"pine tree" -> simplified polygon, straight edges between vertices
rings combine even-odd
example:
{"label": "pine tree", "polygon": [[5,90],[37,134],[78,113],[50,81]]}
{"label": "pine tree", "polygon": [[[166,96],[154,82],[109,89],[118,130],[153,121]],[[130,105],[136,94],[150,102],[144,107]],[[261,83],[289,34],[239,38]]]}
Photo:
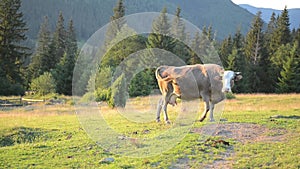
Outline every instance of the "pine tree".
{"label": "pine tree", "polygon": [[236,67],[236,60],[238,57],[238,49],[234,47],[232,50],[232,52],[228,57],[227,65],[226,69],[233,70],[237,70],[235,69]]}
{"label": "pine tree", "polygon": [[275,37],[275,32],[278,26],[277,27],[278,21],[278,17],[275,16],[277,15],[273,12],[271,16],[270,20],[267,26],[267,30],[265,32],[265,37],[264,39],[266,47],[267,50],[269,55],[271,55],[275,53],[279,45],[275,40],[274,35]]}
{"label": "pine tree", "polygon": [[144,70],[146,71],[143,71],[134,76],[134,77],[131,81],[130,85],[129,86],[129,96],[131,97],[142,96],[146,96],[150,94],[153,88],[154,87],[150,84],[152,83],[154,79],[152,78],[154,77],[152,73],[154,73],[153,72],[149,70]]}
{"label": "pine tree", "polygon": [[200,37],[200,43],[198,47],[199,48],[197,53],[200,58],[202,63],[209,63],[222,64],[219,57],[218,56],[217,52],[214,47],[215,47],[216,43],[214,40],[213,34],[212,31],[212,27],[206,28],[206,26],[204,26]]}
{"label": "pine tree", "polygon": [[[268,49],[270,57],[271,57],[270,60],[271,60],[273,65],[280,65],[280,63],[274,63],[274,61],[279,60],[273,57],[276,57],[275,53],[281,46],[291,42],[290,28],[288,27],[290,26],[289,19],[288,11],[285,6],[285,9],[283,10],[276,23],[271,23],[269,24],[275,25],[275,29],[272,33],[267,36],[267,40],[268,40],[270,44]],[[280,68],[278,67],[274,67],[276,68],[272,68],[272,72],[274,72],[273,77],[278,77],[279,75]],[[275,78],[274,83],[278,82],[277,81]]]}
{"label": "pine tree", "polygon": [[285,7],[280,16],[278,20],[276,32],[278,35],[277,40],[282,44],[286,44],[291,42],[290,26],[288,10],[287,11],[287,7]]}
{"label": "pine tree", "polygon": [[275,16],[277,15],[273,12],[272,14],[265,33],[264,40],[264,46],[266,50],[265,53],[262,63],[263,68],[262,75],[262,82],[263,86],[264,85],[263,89],[264,88],[262,92],[268,93],[275,92],[276,85],[275,85],[277,80],[278,80],[279,73],[274,66],[272,66],[271,58],[279,47],[280,44],[275,41],[275,32],[277,28],[278,17]]}
{"label": "pine tree", "polygon": [[244,45],[244,37],[241,32],[241,28],[238,28],[235,34],[234,35],[233,40],[232,44],[233,42],[233,47],[237,48],[238,49],[242,49]]}
{"label": "pine tree", "polygon": [[211,42],[214,41],[214,36],[212,28],[212,26],[209,26],[207,29],[205,25],[202,29],[202,36],[203,34],[205,38],[206,37],[207,40]]}
{"label": "pine tree", "polygon": [[297,43],[298,45],[297,50],[298,48],[297,52],[297,56],[300,57],[300,26],[296,31],[294,38],[294,43],[298,42]]}
{"label": "pine tree", "polygon": [[71,53],[77,53],[78,49],[76,34],[75,28],[74,25],[73,20],[71,19],[68,24],[68,28],[66,34],[66,51],[68,51],[69,50],[73,52]]}
{"label": "pine tree", "polygon": [[260,74],[262,70],[261,71],[260,63],[263,53],[264,49],[263,40],[263,31],[262,33],[263,22],[261,18],[261,12],[258,12],[253,21],[251,28],[246,37],[244,51],[245,49],[245,56],[247,60],[247,65],[248,67],[247,72],[248,74],[246,79],[249,91],[250,92],[259,92],[259,88],[261,83]]}
{"label": "pine tree", "polygon": [[114,14],[110,19],[110,23],[107,30],[105,39],[105,43],[106,49],[110,48],[111,42],[117,35],[119,31],[120,32],[122,28],[125,24],[126,23],[125,18],[123,18],[125,15],[125,7],[123,3],[123,0],[118,0],[117,4],[116,5],[113,10]]}
{"label": "pine tree", "polygon": [[44,21],[41,25],[38,37],[37,43],[37,47],[35,52],[33,56],[32,55],[32,60],[28,70],[29,70],[29,72],[27,78],[30,80],[37,78],[45,72],[50,71],[49,64],[51,58],[49,54],[50,48],[51,34],[49,29],[49,25],[48,18],[47,16],[44,17]]}
{"label": "pine tree", "polygon": [[283,93],[287,93],[299,91],[298,87],[299,81],[297,73],[299,73],[299,68],[298,63],[299,65],[299,59],[296,55],[297,51],[298,42],[295,42],[293,47],[290,46],[290,44],[284,45],[282,46],[282,50],[285,50],[285,52],[281,53],[280,51],[280,54],[286,54],[280,58],[284,58],[282,62],[282,68],[280,72],[280,77],[277,79],[279,80],[277,84],[278,85],[277,92]]}
{"label": "pine tree", "polygon": [[219,48],[218,53],[220,58],[222,62],[223,67],[226,68],[228,67],[228,56],[231,54],[233,46],[233,43],[231,35],[228,36],[228,37],[223,40]]}
{"label": "pine tree", "polygon": [[258,12],[254,19],[252,24],[251,29],[248,33],[245,41],[245,54],[249,62],[253,64],[253,65],[257,65],[261,56],[261,52],[263,45],[263,34],[262,30],[263,22],[261,18],[261,12]]}
{"label": "pine tree", "polygon": [[63,56],[60,61],[55,70],[53,70],[54,77],[56,81],[57,85],[56,91],[61,94],[67,95],[71,95],[72,93],[72,82],[73,72],[78,51],[76,36],[73,23],[73,19],[72,21],[71,19],[68,25],[68,29],[66,33],[66,42],[65,51]]}
{"label": "pine tree", "polygon": [[179,7],[177,7],[175,14],[175,16],[172,22],[171,29],[171,34],[174,38],[175,37],[181,41],[185,41],[186,37],[185,30],[185,26],[182,20],[180,15],[181,13],[181,8]]}
{"label": "pine tree", "polygon": [[192,48],[190,52],[191,57],[190,58],[188,62],[188,64],[197,64],[202,63],[202,62],[199,56],[198,55],[200,52],[200,42],[201,44],[200,39],[201,41],[200,37],[199,32],[196,32],[194,39],[192,40],[191,47]]}
{"label": "pine tree", "polygon": [[[113,70],[128,56],[133,53],[145,48],[146,46],[145,44],[146,38],[142,36],[138,35],[136,35],[136,33],[133,29],[128,27],[129,26],[123,26],[121,30],[117,35],[114,40],[110,41],[116,44],[110,48],[105,54],[102,59],[100,67],[106,67],[110,66]],[[124,40],[120,40],[123,39],[126,35],[132,35]]]}
{"label": "pine tree", "polygon": [[171,40],[173,39],[169,37],[170,33],[170,28],[171,28],[168,17],[167,16],[167,9],[165,8],[163,8],[159,17],[154,20],[152,26],[152,33],[148,36],[147,47],[150,48],[157,48],[164,49],[168,51],[171,51],[174,46],[174,40]]}
{"label": "pine tree", "polygon": [[[272,65],[270,68],[271,76],[273,84],[277,84],[279,83],[278,78],[279,77],[281,76],[280,73],[282,71],[283,65],[282,66],[285,56],[281,53],[286,53],[285,49],[287,44],[291,43],[291,39],[292,41],[289,25],[290,27],[288,11],[285,6],[285,8],[281,14],[278,18],[277,20],[276,27],[273,34],[271,35],[270,44],[269,52],[271,65]],[[274,85],[273,89],[277,86]]]}
{"label": "pine tree", "polygon": [[171,36],[176,39],[174,43],[175,46],[174,47],[172,51],[175,55],[181,58],[184,62],[188,62],[189,57],[190,59],[190,54],[189,50],[190,50],[187,45],[188,44],[186,32],[185,34],[185,26],[180,15],[181,10],[180,7],[177,7],[176,14],[172,22],[171,29]]}
{"label": "pine tree", "polygon": [[[242,72],[242,74],[246,74],[247,70],[245,66],[246,65],[246,61],[243,50],[244,44],[244,37],[241,33],[240,29],[239,27],[233,37],[231,36],[230,36],[223,41],[219,50],[219,54],[222,61],[223,65],[226,70],[232,70]],[[244,79],[236,84],[234,88],[236,93],[237,92],[244,92],[246,88],[246,84]]]}
{"label": "pine tree", "polygon": [[66,32],[64,24],[64,18],[62,12],[60,12],[58,18],[55,31],[53,34],[52,42],[51,43],[49,49],[50,47],[49,55],[51,59],[49,59],[48,66],[48,68],[49,70],[54,69],[64,55],[66,46]]}
{"label": "pine tree", "polygon": [[0,87],[6,87],[0,95],[19,94],[23,94],[22,84],[23,86],[23,80],[21,72],[22,65],[22,61],[28,56],[28,48],[21,44],[23,42],[27,39],[25,33],[27,30],[25,21],[23,19],[23,13],[19,11],[21,6],[21,0],[0,0],[0,80]]}

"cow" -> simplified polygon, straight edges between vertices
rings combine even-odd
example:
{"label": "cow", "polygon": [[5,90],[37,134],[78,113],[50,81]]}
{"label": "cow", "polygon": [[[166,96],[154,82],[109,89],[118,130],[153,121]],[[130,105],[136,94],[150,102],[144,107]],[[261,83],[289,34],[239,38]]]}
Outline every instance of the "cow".
{"label": "cow", "polygon": [[235,81],[242,79],[242,76],[240,72],[236,72],[229,70],[225,71],[222,67],[216,64],[198,64],[194,65],[187,65],[179,67],[171,66],[161,66],[156,69],[155,74],[158,84],[160,90],[162,94],[162,98],[159,100],[157,108],[157,116],[156,121],[160,123],[160,117],[161,109],[163,109],[164,114],[164,118],[166,123],[170,123],[167,112],[167,105],[169,104],[174,106],[177,104],[176,99],[179,98],[186,101],[202,98],[205,104],[204,111],[199,121],[202,122],[206,117],[209,110],[210,112],[210,121],[214,121],[213,112],[215,104],[219,103],[225,99],[225,92],[231,92],[231,88],[233,87]]}

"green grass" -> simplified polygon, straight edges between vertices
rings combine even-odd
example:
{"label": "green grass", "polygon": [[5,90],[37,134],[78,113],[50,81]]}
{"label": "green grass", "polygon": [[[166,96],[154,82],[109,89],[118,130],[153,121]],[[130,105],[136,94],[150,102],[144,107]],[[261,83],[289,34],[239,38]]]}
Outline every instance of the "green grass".
{"label": "green grass", "polygon": [[[10,109],[0,112],[0,168],[202,168],[219,160],[226,160],[231,161],[232,168],[300,168],[300,118],[300,95],[293,94],[291,95],[236,95],[235,99],[227,100],[222,117],[228,120],[226,123],[234,122],[259,124],[265,126],[274,132],[265,133],[266,136],[274,136],[284,134],[285,138],[279,141],[260,141],[249,143],[242,143],[233,139],[214,137],[210,138],[211,141],[205,141],[199,133],[189,132],[180,142],[176,142],[175,147],[154,156],[139,158],[126,157],[119,154],[115,154],[103,149],[92,139],[88,136],[75,113],[74,107],[69,104],[55,106],[39,104],[22,108]],[[168,130],[173,126],[162,123],[157,123],[153,121],[143,123],[139,123],[133,122],[121,115],[116,110],[105,109],[104,117],[112,128],[123,136],[141,139],[153,138]],[[152,142],[146,142],[144,145],[133,141],[131,146],[137,149],[146,147]],[[175,121],[178,110],[177,108],[170,108],[170,120]],[[146,98],[139,98],[133,102],[138,105],[146,105]],[[230,146],[220,144],[215,145],[213,142],[220,139],[230,142]],[[196,122],[193,128],[198,128],[209,122],[202,123]],[[224,153],[232,151],[230,158],[224,159]],[[104,158],[113,158],[114,162],[103,162]],[[163,142],[159,143],[152,143],[165,146]],[[286,132],[284,133],[276,133],[277,130]],[[153,120],[155,119],[155,113],[153,113]]]}

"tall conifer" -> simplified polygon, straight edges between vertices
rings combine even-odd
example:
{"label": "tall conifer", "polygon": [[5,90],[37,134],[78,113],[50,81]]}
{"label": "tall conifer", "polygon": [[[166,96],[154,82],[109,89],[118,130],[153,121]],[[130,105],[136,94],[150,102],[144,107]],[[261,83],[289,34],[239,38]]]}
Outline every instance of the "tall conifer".
{"label": "tall conifer", "polygon": [[68,29],[66,33],[66,43],[65,50],[64,54],[56,68],[53,72],[57,85],[57,92],[66,95],[71,95],[72,93],[72,82],[73,72],[77,55],[77,49],[78,51],[76,36],[74,27],[73,22],[71,19],[68,25]]}
{"label": "tall conifer", "polygon": [[261,12],[258,12],[253,21],[251,28],[246,37],[245,42],[245,48],[244,46],[245,55],[247,62],[247,72],[248,74],[245,79],[248,86],[247,89],[248,87],[249,92],[259,92],[260,88],[261,80],[260,74],[262,70],[261,69],[260,64],[259,66],[262,57],[264,48],[263,41],[263,34],[262,30],[263,26],[263,22],[261,18]]}
{"label": "tall conifer", "polygon": [[172,22],[171,29],[171,34],[173,38],[176,38],[175,42],[175,45],[172,51],[174,54],[181,58],[184,62],[188,62],[189,57],[190,59],[190,54],[188,46],[187,46],[189,42],[187,40],[187,36],[185,32],[185,26],[180,15],[181,9],[180,7],[177,7],[175,16]]}
{"label": "tall conifer", "polygon": [[6,95],[11,94],[22,94],[22,87],[24,79],[22,78],[21,69],[23,65],[23,61],[28,55],[28,48],[21,44],[27,39],[25,33],[27,30],[26,24],[23,18],[23,13],[19,11],[21,6],[21,0],[0,0],[0,80],[0,86],[3,90],[0,89],[0,94]]}
{"label": "tall conifer", "polygon": [[28,78],[31,80],[36,78],[43,74],[43,73],[48,71],[50,70],[49,65],[49,61],[51,61],[51,57],[49,54],[50,48],[51,34],[49,28],[49,23],[48,18],[46,15],[44,18],[44,22],[41,24],[37,42],[37,47],[34,54],[33,54],[31,63],[29,67],[29,73],[27,78]]}
{"label": "tall conifer", "polygon": [[111,16],[110,21],[110,23],[107,30],[105,40],[105,44],[106,48],[109,48],[112,41],[117,35],[119,33],[126,22],[125,18],[123,18],[125,15],[125,7],[123,3],[123,0],[118,0],[117,4],[116,5],[113,9],[113,16]]}
{"label": "tall conifer", "polygon": [[55,31],[54,30],[52,41],[50,45],[50,49],[49,54],[51,58],[51,62],[49,62],[49,68],[52,69],[56,67],[56,66],[60,61],[63,56],[64,56],[66,44],[66,32],[64,24],[64,18],[62,12],[60,12],[58,18]]}

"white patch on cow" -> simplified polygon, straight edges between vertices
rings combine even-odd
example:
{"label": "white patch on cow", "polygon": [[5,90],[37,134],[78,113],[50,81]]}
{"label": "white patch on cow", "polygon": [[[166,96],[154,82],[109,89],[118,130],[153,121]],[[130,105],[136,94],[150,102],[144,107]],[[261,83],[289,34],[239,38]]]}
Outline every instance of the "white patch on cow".
{"label": "white patch on cow", "polygon": [[222,92],[231,92],[231,82],[233,79],[235,75],[236,74],[232,71],[225,71],[223,77],[223,85]]}

